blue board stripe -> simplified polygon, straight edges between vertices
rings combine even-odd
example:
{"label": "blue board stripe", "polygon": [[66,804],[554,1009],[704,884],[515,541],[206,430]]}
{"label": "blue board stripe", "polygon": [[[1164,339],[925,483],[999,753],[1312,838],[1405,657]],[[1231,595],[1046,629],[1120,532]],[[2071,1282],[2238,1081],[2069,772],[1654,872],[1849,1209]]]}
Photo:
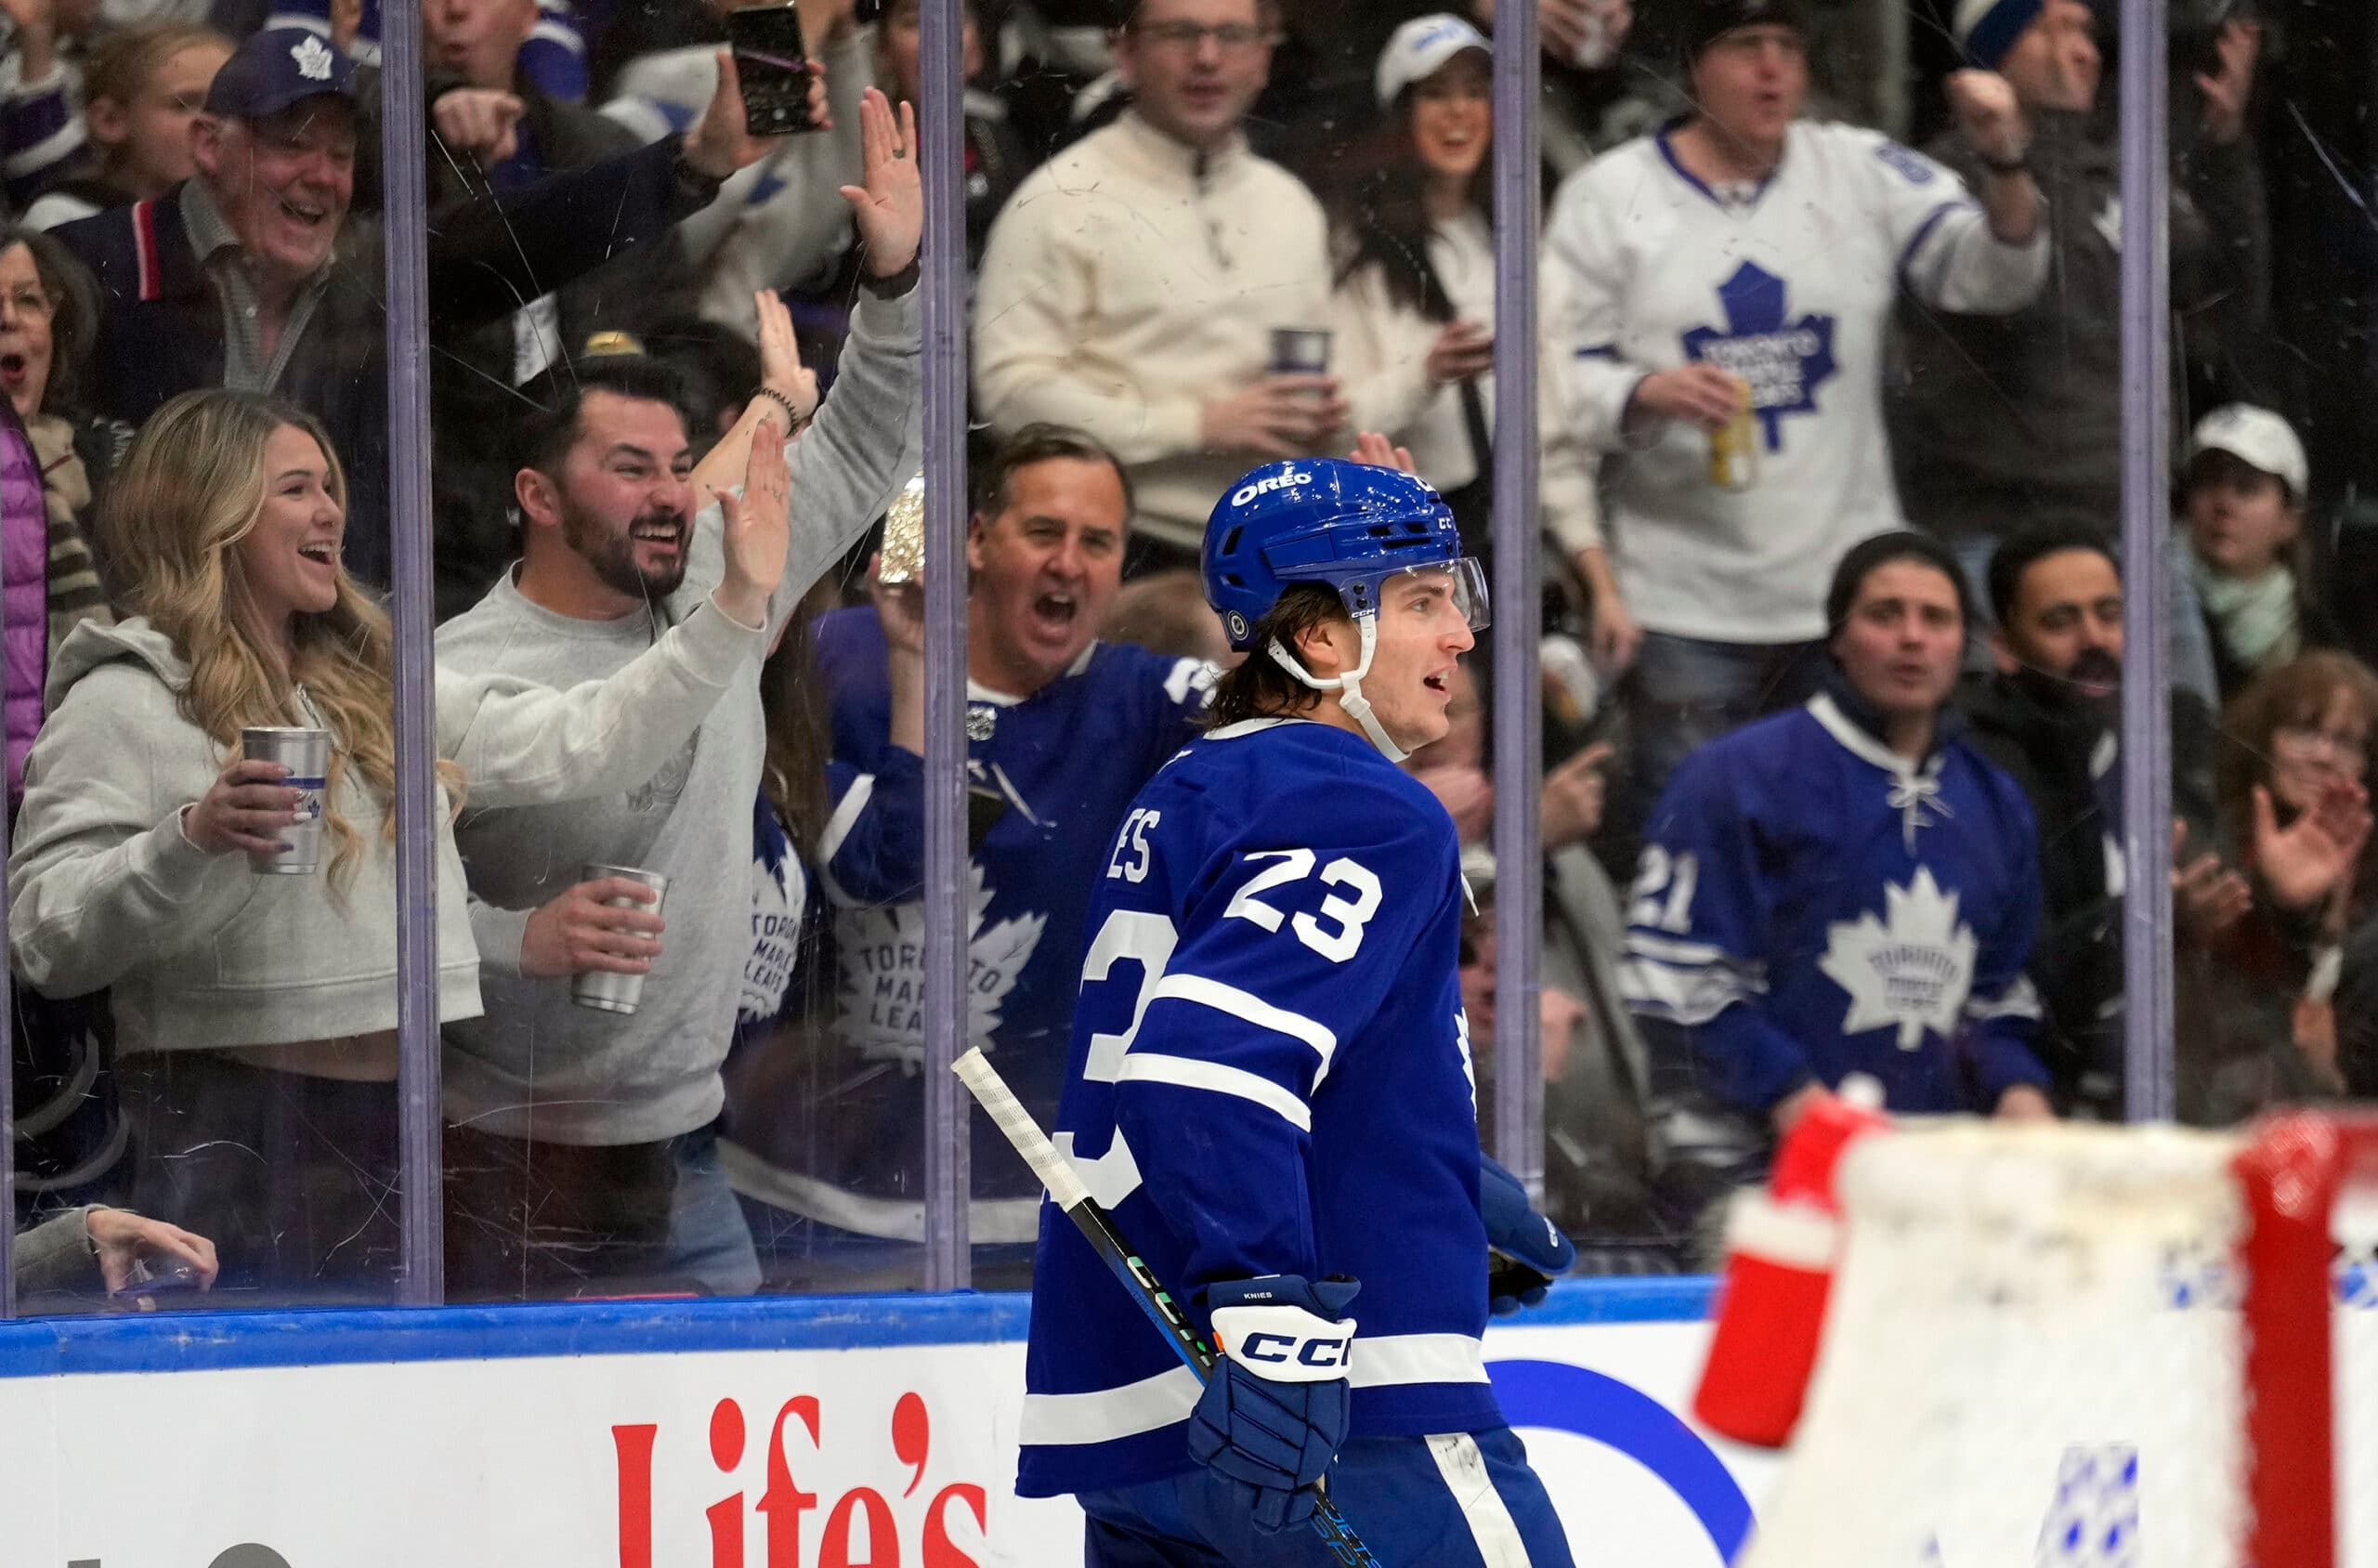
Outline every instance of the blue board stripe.
{"label": "blue board stripe", "polygon": [[[960,1293],[480,1306],[425,1309],[348,1309],[100,1315],[31,1319],[0,1324],[0,1378],[281,1366],[650,1353],[838,1349],[1013,1341],[1024,1338],[1030,1313],[1026,1294]],[[1705,1315],[1713,1282],[1705,1278],[1570,1280],[1557,1286],[1545,1304],[1507,1322],[1514,1326],[1689,1321]]]}

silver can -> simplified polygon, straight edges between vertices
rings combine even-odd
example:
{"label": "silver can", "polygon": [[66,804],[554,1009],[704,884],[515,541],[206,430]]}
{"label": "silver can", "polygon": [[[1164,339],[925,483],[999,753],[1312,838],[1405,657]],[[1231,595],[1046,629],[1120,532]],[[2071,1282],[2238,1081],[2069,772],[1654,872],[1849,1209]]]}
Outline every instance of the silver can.
{"label": "silver can", "polygon": [[[571,999],[579,1005],[616,1013],[632,1014],[637,1011],[645,975],[592,970],[573,977]],[[625,897],[607,900],[607,907],[641,909],[658,915],[669,881],[663,874],[637,868],[593,863],[581,866],[581,882],[614,878],[634,881],[652,889],[656,895],[650,904],[640,904]]]}
{"label": "silver can", "polygon": [[1271,331],[1271,372],[1278,374],[1326,374],[1330,367],[1333,334],[1328,328],[1276,327]]}
{"label": "silver can", "polygon": [[280,764],[291,771],[283,785],[300,791],[295,821],[280,831],[284,849],[273,854],[251,854],[252,869],[258,874],[313,874],[320,869],[331,738],[328,730],[307,727],[258,726],[242,730],[242,753],[246,759]]}

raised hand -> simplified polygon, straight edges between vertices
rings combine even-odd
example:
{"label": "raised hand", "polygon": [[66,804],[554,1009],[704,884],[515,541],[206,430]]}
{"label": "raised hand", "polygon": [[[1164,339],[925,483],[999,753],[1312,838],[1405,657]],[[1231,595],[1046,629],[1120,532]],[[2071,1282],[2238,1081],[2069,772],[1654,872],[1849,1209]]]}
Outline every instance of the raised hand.
{"label": "raised hand", "polygon": [[2030,146],[2030,130],[2012,85],[1996,72],[1967,69],[1951,73],[1945,84],[1951,111],[1966,140],[1987,162],[1999,164],[2020,163]]}
{"label": "raised hand", "polygon": [[754,293],[758,344],[763,372],[762,385],[791,402],[798,421],[804,424],[813,416],[819,401],[817,373],[803,364],[790,314],[775,290],[762,290]]}
{"label": "raised hand", "polygon": [[[756,137],[750,134],[738,73],[730,49],[716,50],[717,82],[702,119],[686,137],[682,152],[686,164],[711,178],[722,180],[761,160],[783,142],[782,137]],[[817,107],[819,88],[813,85],[812,109]]]}
{"label": "raised hand", "polygon": [[1352,462],[1391,468],[1407,474],[1418,473],[1410,449],[1394,445],[1387,436],[1378,432],[1362,432],[1349,456]]}
{"label": "raised hand", "polygon": [[2259,22],[2241,20],[2225,22],[2215,44],[2219,66],[2213,73],[2197,73],[2193,80],[2202,97],[2203,126],[2209,141],[2221,145],[2233,144],[2242,136],[2258,62],[2262,30]]}
{"label": "raised hand", "polygon": [[923,590],[921,581],[887,584],[880,580],[881,555],[870,559],[869,580],[870,592],[888,647],[895,652],[921,657],[924,648]]}
{"label": "raised hand", "polygon": [[851,203],[871,276],[889,279],[904,271],[916,259],[923,221],[923,201],[915,153],[917,140],[914,107],[903,101],[895,124],[889,99],[877,87],[867,88],[861,105],[862,185],[840,187],[842,196]]}
{"label": "raised hand", "polygon": [[2358,785],[2341,781],[2331,784],[2312,809],[2303,812],[2285,830],[2278,827],[2274,804],[2267,787],[2257,785],[2254,791],[2254,868],[2277,902],[2288,908],[2303,910],[2340,889],[2352,875],[2373,826],[2366,791]]}
{"label": "raised hand", "polygon": [[753,430],[741,497],[725,489],[713,490],[723,513],[722,541],[726,574],[713,595],[719,608],[742,624],[754,626],[765,624],[769,602],[781,580],[789,551],[789,474],[783,434],[773,418],[764,417]]}

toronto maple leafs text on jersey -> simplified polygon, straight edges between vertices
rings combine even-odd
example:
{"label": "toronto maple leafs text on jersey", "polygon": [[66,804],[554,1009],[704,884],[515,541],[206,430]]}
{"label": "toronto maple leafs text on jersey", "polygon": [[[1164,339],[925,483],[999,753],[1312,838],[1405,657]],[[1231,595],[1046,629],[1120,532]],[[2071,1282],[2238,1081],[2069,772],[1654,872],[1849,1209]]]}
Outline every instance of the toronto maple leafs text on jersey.
{"label": "toronto maple leafs text on jersey", "polygon": [[[1723,199],[1681,167],[1664,131],[1628,143],[1581,169],[1562,185],[1546,223],[1546,354],[1570,410],[1594,426],[1589,438],[1624,455],[1613,498],[1617,569],[1636,619],[1652,631],[1731,642],[1784,643],[1823,636],[1822,597],[1834,563],[1857,541],[1901,526],[1879,406],[1882,347],[1888,313],[1901,288],[1935,308],[1992,315],[2019,308],[2039,292],[2050,261],[2045,230],[2023,246],[1997,242],[1980,208],[1951,172],[1873,131],[1804,122],[1791,127],[1781,163],[1768,180],[1739,201]],[[1758,485],[1738,493],[1712,483],[1707,437],[1678,422],[1625,429],[1636,387],[1646,374],[1699,360],[1720,365],[1749,383],[1760,451]]]}
{"label": "toronto maple leafs text on jersey", "polygon": [[[815,629],[819,667],[830,686],[835,759],[828,771],[834,804],[819,845],[833,988],[820,1071],[804,1076],[807,1110],[796,1120],[740,1102],[733,1108],[738,1143],[767,1167],[766,1188],[787,1206],[845,1230],[911,1237],[921,1235],[923,929],[922,759],[889,743],[890,698],[881,626],[871,607],[830,612]],[[1025,699],[970,686],[968,775],[975,828],[967,875],[969,1041],[992,1054],[1011,1086],[1044,1123],[1055,1110],[1083,941],[1083,910],[1101,874],[1106,842],[1140,785],[1198,732],[1212,667],[1125,645],[1092,644],[1067,673]],[[1038,1189],[1028,1170],[1010,1160],[973,1160],[974,1240],[1025,1242],[1032,1237]],[[999,1148],[997,1130],[980,1120],[978,1147]]]}
{"label": "toronto maple leafs text on jersey", "polygon": [[1704,746],[1684,762],[1654,811],[1630,904],[1625,991],[1651,1042],[1691,1052],[1708,1089],[1733,1106],[1760,1112],[1812,1079],[1833,1086],[1852,1071],[1875,1076],[1894,1110],[1990,1110],[2009,1086],[2048,1081],[2030,1045],[2040,1010],[2025,974],[2039,904],[2033,817],[2018,784],[1963,740],[1950,738],[1919,764],[1893,754],[1857,716],[1855,699],[1838,690]]}
{"label": "toronto maple leafs text on jersey", "polygon": [[[1359,1330],[1349,1363],[1353,1436],[1476,1432],[1504,1424],[1480,1353],[1487,1310],[1475,1087],[1457,978],[1463,895],[1456,831],[1440,803],[1357,734],[1306,721],[1255,720],[1212,732],[1162,769],[1101,845],[1055,1141],[1151,1269],[1184,1302],[1207,1283],[1274,1274],[1360,1278]],[[1067,1219],[1044,1204],[1037,1256],[1019,1489],[1028,1496],[1121,1485],[1191,1470],[1183,1426],[1200,1386]]]}

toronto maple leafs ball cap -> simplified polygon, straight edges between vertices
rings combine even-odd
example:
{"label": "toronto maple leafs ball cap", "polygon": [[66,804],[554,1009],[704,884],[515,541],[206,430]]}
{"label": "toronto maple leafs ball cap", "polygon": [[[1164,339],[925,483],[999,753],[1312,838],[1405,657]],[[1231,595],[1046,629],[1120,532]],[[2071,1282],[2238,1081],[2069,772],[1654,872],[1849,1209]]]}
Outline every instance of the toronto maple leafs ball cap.
{"label": "toronto maple leafs ball cap", "polygon": [[1975,622],[1975,607],[1969,582],[1956,555],[1948,545],[1928,535],[1910,530],[1899,530],[1872,537],[1850,548],[1843,556],[1828,590],[1825,609],[1828,632],[1838,631],[1847,620],[1864,580],[1881,566],[1901,560],[1914,560],[1941,571],[1953,585],[1963,616],[1969,627]]}
{"label": "toronto maple leafs ball cap", "polygon": [[1696,0],[1688,7],[1682,35],[1683,56],[1688,66],[1696,61],[1708,46],[1725,33],[1741,29],[1764,25],[1787,26],[1806,35],[1809,26],[1803,0]]}
{"label": "toronto maple leafs ball cap", "polygon": [[354,99],[356,65],[344,52],[331,46],[321,35],[300,27],[278,27],[255,33],[243,41],[213,78],[204,105],[209,114],[255,120],[268,118],[312,96],[330,95]]}

